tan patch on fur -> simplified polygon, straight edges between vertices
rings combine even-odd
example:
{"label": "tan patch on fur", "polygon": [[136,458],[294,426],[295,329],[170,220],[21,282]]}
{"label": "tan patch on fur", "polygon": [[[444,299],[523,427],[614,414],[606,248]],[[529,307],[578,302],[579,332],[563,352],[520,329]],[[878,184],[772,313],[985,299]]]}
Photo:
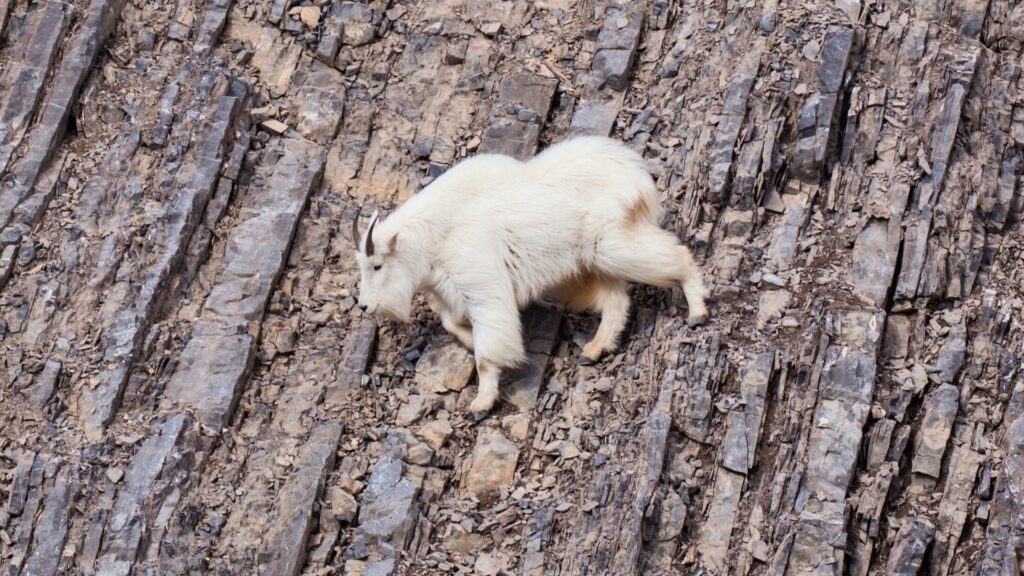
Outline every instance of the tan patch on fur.
{"label": "tan patch on fur", "polygon": [[652,199],[642,195],[626,212],[625,221],[626,226],[630,228],[634,228],[640,224],[645,223],[651,223],[658,224],[654,221],[659,207],[652,204]]}
{"label": "tan patch on fur", "polygon": [[602,273],[587,271],[582,274],[558,286],[551,291],[550,295],[570,308],[577,311],[600,310],[602,302],[602,287],[611,279]]}

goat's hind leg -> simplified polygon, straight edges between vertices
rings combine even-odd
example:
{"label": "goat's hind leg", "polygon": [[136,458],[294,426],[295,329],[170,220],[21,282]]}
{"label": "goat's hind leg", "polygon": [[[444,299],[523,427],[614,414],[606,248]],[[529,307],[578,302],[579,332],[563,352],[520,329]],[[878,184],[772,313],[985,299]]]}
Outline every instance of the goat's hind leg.
{"label": "goat's hind leg", "polygon": [[614,349],[617,345],[619,337],[628,322],[630,303],[626,282],[608,278],[599,280],[592,293],[593,302],[592,307],[601,312],[601,320],[594,338],[583,347],[580,363],[586,365],[592,364],[598,361],[602,355]]}
{"label": "goat's hind leg", "polygon": [[601,243],[598,250],[600,266],[608,274],[631,281],[667,288],[681,285],[689,307],[688,325],[695,326],[703,323],[708,313],[705,302],[708,292],[704,285],[699,268],[694,261],[688,248],[680,244],[674,234],[653,226],[640,226],[630,230],[623,230],[610,233]]}

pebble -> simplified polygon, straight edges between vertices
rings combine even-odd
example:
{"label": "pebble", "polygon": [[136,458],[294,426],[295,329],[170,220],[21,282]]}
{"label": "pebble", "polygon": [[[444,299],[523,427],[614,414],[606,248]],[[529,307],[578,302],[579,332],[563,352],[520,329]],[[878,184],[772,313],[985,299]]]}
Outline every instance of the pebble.
{"label": "pebble", "polygon": [[105,473],[106,477],[113,483],[116,484],[120,482],[124,476],[124,469],[117,467],[108,467]]}

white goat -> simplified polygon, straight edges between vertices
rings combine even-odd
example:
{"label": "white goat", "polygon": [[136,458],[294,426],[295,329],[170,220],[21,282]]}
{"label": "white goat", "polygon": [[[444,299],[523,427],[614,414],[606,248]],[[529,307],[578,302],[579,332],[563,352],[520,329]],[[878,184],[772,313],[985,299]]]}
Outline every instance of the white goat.
{"label": "white goat", "polygon": [[654,183],[640,156],[619,142],[604,137],[579,137],[556,144],[525,163],[503,155],[481,154],[455,165],[383,220],[375,212],[365,235],[359,235],[356,215],[353,232],[361,278],[359,304],[363,311],[407,322],[411,316],[413,296],[425,289],[432,309],[439,314],[444,327],[475,353],[479,387],[469,411],[479,413],[490,410],[497,399],[500,371],[525,361],[519,310],[544,296],[552,296],[574,309],[601,311],[598,333],[582,350],[583,362],[592,362],[614,347],[628,319],[630,301],[626,283],[632,281],[662,287],[681,285],[689,306],[689,325],[701,324],[707,314],[704,300],[707,292],[689,250],[673,234],[659,228],[663,212]]}

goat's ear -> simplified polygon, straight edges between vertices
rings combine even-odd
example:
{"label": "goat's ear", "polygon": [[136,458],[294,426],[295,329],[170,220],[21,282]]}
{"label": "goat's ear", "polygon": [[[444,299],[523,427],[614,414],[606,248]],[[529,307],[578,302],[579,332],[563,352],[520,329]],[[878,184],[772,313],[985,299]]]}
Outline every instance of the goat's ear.
{"label": "goat's ear", "polygon": [[393,253],[396,249],[398,233],[396,233],[389,239],[388,244],[388,253]]}

